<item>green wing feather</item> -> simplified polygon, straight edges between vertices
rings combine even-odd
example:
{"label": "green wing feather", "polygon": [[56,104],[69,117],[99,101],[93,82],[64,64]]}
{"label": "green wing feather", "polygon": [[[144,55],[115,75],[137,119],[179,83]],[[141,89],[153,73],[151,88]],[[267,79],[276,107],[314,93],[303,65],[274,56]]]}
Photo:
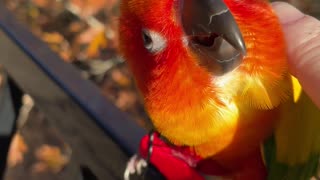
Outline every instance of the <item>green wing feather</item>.
{"label": "green wing feather", "polygon": [[[281,105],[280,110],[280,117],[273,136],[264,143],[264,152],[265,160],[268,170],[268,180],[308,180],[317,173],[319,161],[320,147],[320,110],[314,104],[306,94],[302,91],[299,95],[299,98],[293,99]],[[301,87],[296,84],[295,79],[293,79],[293,94],[297,94],[295,91]]]}
{"label": "green wing feather", "polygon": [[276,138],[272,137],[265,142],[264,147],[264,151],[266,164],[268,172],[268,180],[308,180],[313,176],[317,176],[318,167],[319,159],[319,154],[311,154],[308,160],[305,162],[301,164],[295,165],[289,165],[288,163],[280,162],[276,157],[275,139]]}

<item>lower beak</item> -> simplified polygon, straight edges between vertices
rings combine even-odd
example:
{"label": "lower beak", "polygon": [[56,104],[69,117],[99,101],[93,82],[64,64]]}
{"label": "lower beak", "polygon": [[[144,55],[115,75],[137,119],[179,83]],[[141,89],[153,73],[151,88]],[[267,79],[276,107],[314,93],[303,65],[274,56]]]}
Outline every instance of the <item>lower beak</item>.
{"label": "lower beak", "polygon": [[246,53],[246,47],[242,35],[234,18],[226,4],[221,0],[181,0],[181,20],[184,31],[189,40],[189,45],[196,55],[199,56],[199,60],[200,64],[206,66],[209,70],[211,72],[216,75],[222,75],[238,67]]}

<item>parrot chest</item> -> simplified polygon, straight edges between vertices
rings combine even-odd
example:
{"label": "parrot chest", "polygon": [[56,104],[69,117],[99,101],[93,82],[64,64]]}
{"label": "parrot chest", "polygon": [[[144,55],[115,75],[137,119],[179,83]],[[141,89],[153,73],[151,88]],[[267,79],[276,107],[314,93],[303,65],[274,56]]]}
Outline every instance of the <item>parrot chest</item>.
{"label": "parrot chest", "polygon": [[266,138],[270,136],[273,130],[275,122],[278,117],[278,107],[271,110],[248,110],[248,107],[237,107],[232,104],[222,105],[217,109],[213,109],[217,106],[205,103],[198,107],[193,107],[181,113],[181,111],[177,111],[173,113],[169,113],[166,111],[149,111],[154,125],[158,132],[173,144],[179,146],[188,146],[193,148],[198,155],[204,158],[210,157],[219,158],[231,158],[235,156],[239,156],[246,154],[260,146],[261,142]]}
{"label": "parrot chest", "polygon": [[259,148],[263,140],[264,140],[271,135],[273,131],[278,118],[279,118],[279,107],[271,110],[260,110],[255,112],[249,113],[240,113],[239,117],[233,127],[226,127],[218,136],[211,138],[205,143],[193,147],[198,155],[205,158],[211,157],[215,159],[220,159],[225,162],[231,159],[240,158],[245,156],[249,154]]}

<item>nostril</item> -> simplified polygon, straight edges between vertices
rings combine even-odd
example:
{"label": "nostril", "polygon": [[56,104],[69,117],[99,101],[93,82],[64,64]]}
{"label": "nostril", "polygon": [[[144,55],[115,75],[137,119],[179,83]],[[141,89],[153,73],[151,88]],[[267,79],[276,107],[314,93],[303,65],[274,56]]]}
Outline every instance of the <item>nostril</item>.
{"label": "nostril", "polygon": [[220,36],[214,33],[212,33],[208,35],[198,35],[192,36],[191,40],[192,40],[193,43],[203,46],[208,47],[210,47],[214,45],[215,41],[215,40]]}

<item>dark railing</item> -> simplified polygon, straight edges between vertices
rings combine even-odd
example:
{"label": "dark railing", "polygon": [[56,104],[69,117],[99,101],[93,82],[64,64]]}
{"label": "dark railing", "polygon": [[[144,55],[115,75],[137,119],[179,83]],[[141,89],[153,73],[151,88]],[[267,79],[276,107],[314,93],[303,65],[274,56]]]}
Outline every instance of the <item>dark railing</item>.
{"label": "dark railing", "polygon": [[[83,123],[88,126],[87,131],[81,133],[86,134],[96,134],[99,142],[90,144],[92,149],[99,149],[99,152],[106,152],[103,154],[95,154],[95,158],[110,156],[110,161],[115,160],[121,169],[113,169],[116,179],[121,178],[125,166],[129,156],[133,154],[138,148],[139,141],[146,132],[125,114],[119,110],[103,96],[97,87],[92,83],[82,78],[79,73],[73,66],[62,61],[58,55],[50,50],[47,45],[37,38],[25,27],[17,22],[13,15],[5,7],[2,1],[0,1],[0,63],[4,68],[8,74],[10,81],[10,85],[13,102],[15,107],[19,106],[19,95],[21,98],[21,92],[29,94],[33,99],[37,107],[52,121],[67,121],[71,127],[73,123]],[[115,155],[111,152],[120,152]],[[6,162],[1,160],[0,164]],[[16,115],[17,111],[12,111]],[[0,127],[2,122],[0,117]],[[10,137],[13,134],[9,133]]]}

